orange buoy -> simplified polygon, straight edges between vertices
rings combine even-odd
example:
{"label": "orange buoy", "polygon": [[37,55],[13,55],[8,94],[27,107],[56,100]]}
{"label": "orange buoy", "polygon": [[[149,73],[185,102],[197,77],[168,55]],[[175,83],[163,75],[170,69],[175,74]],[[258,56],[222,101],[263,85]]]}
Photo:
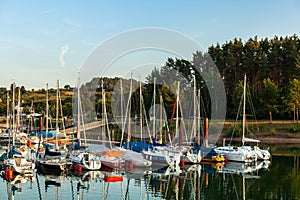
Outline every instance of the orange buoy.
{"label": "orange buoy", "polygon": [[61,145],[62,143],[62,141],[60,140],[58,140],[58,145]]}
{"label": "orange buoy", "polygon": [[108,176],[104,178],[104,181],[107,182],[119,182],[123,181],[123,177],[121,176]]}
{"label": "orange buoy", "polygon": [[32,144],[30,140],[27,141],[27,146],[31,146],[31,144]]}
{"label": "orange buoy", "polygon": [[73,168],[74,172],[75,171],[81,172],[82,170],[82,166],[78,165],[74,165]]}
{"label": "orange buoy", "polygon": [[39,149],[40,152],[43,152],[44,151],[44,147],[42,145]]}
{"label": "orange buoy", "polygon": [[82,170],[82,166],[77,165],[79,166],[77,166],[77,171],[81,172]]}
{"label": "orange buoy", "polygon": [[13,176],[13,170],[12,170],[8,168],[6,168],[5,171],[5,176],[7,179],[11,179]]}
{"label": "orange buoy", "polygon": [[82,173],[82,166],[76,165],[75,165],[73,167],[74,172],[73,173],[78,175]]}

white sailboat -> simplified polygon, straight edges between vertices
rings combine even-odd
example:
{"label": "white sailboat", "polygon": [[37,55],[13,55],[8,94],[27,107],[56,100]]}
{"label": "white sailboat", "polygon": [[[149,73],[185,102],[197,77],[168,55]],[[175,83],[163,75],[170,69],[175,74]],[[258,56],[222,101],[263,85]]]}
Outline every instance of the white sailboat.
{"label": "white sailboat", "polygon": [[246,146],[245,144],[246,142],[259,143],[260,141],[256,139],[248,138],[245,137],[246,114],[245,109],[246,111],[246,74],[244,77],[243,98],[243,110],[242,131],[242,146],[234,148],[235,147],[229,146],[219,147],[215,148],[216,151],[222,154],[230,160],[244,162],[250,162],[260,160],[266,160],[270,159],[270,154],[268,150],[265,150],[261,149],[257,146],[251,147],[253,146]]}
{"label": "white sailboat", "polygon": [[[182,153],[176,149],[171,146],[170,147],[160,144],[156,144],[154,143],[155,139],[153,140],[152,138],[151,142],[154,148],[150,148],[142,150],[141,153],[142,157],[147,160],[152,162],[152,166],[155,168],[164,168],[169,166],[173,168],[179,165],[181,159]],[[143,98],[142,94],[142,90],[141,81],[140,83],[140,116],[141,136],[142,139],[142,110],[143,112],[142,104],[143,100],[141,99]],[[150,133],[149,131],[149,136],[151,137]],[[155,127],[153,131],[155,132]],[[155,124],[156,123],[152,124],[155,125]],[[155,91],[154,94],[155,96]]]}
{"label": "white sailboat", "polygon": [[152,162],[152,166],[161,167],[161,168],[168,167],[168,166],[175,167],[179,165],[181,158],[181,153],[177,151],[172,151],[171,149],[165,148],[154,147],[154,149],[143,150],[141,153],[141,154],[145,159],[150,161]]}
{"label": "white sailboat", "polygon": [[79,151],[75,152],[70,155],[70,159],[74,166],[75,165],[80,166],[83,168],[81,169],[90,170],[99,170],[101,167],[101,162],[99,158],[95,155],[91,153],[87,152],[84,152]]}
{"label": "white sailboat", "polygon": [[121,102],[121,113],[122,119],[121,123],[122,131],[121,143],[120,141],[121,146],[120,147],[116,147],[116,149],[123,152],[122,159],[126,161],[127,162],[131,163],[136,167],[142,168],[143,167],[150,167],[152,164],[152,162],[143,158],[141,154],[132,150],[128,148],[124,148],[122,145],[125,132],[125,129],[127,120],[128,118],[128,136],[127,140],[129,143],[131,134],[130,125],[131,122],[130,117],[130,108],[132,89],[132,80],[131,78],[130,86],[130,90],[126,108],[125,115],[125,120],[123,120],[123,113],[124,115],[123,108],[123,88],[122,79],[120,79]]}
{"label": "white sailboat", "polygon": [[35,169],[35,163],[31,161],[28,161],[27,159],[20,156],[15,156],[12,158],[8,159],[4,161],[5,165],[9,167],[10,169],[19,174],[32,174],[34,169]]}
{"label": "white sailboat", "polygon": [[[246,101],[245,97],[246,89],[245,84],[247,83],[244,83],[244,96],[243,100],[244,104],[243,115],[243,135],[242,139],[243,145],[239,147],[227,146],[217,147],[213,149],[218,153],[222,155],[226,158],[231,161],[246,162],[255,162],[257,159],[257,155],[249,148],[244,146],[244,142],[245,126],[245,101]],[[245,76],[245,80],[246,82],[246,78]]]}
{"label": "white sailboat", "polygon": [[99,158],[104,169],[108,170],[115,169],[120,169],[124,167],[125,165],[125,161],[122,157],[124,152],[117,149],[114,149],[112,142],[111,133],[109,126],[109,122],[107,117],[106,102],[106,95],[105,90],[103,86],[103,79],[101,84],[102,86],[102,112],[104,127],[102,132],[107,133],[109,146],[108,149],[105,145],[105,149],[97,153],[97,157]]}
{"label": "white sailboat", "polygon": [[243,144],[241,148],[248,149],[248,150],[253,152],[257,157],[257,160],[269,160],[271,155],[270,156],[270,152],[266,149],[260,149],[258,146],[258,145],[251,147],[253,146],[246,146],[245,143],[255,143],[257,144],[261,141],[256,139],[250,138],[246,138],[245,136],[245,132],[246,114],[245,110],[246,106],[246,75],[245,73],[244,80],[244,89],[243,94],[244,92],[243,105],[243,131],[242,144]]}
{"label": "white sailboat", "polygon": [[[191,132],[190,141],[189,141],[192,145],[193,141],[191,140],[196,139],[197,133],[197,129],[201,128],[200,127],[200,122],[197,123],[197,115],[198,113],[198,118],[200,121],[200,102],[197,102],[196,85],[196,77],[194,77],[194,81],[193,98],[193,123]],[[184,154],[183,158],[185,162],[191,163],[193,164],[200,163],[202,159],[202,154],[201,150],[195,149],[194,148],[190,146],[188,149],[188,151],[185,151]],[[199,131],[200,133],[200,130]]]}
{"label": "white sailboat", "polygon": [[[90,170],[99,170],[101,167],[101,162],[98,156],[90,152],[88,152],[86,148],[81,149],[80,146],[81,145],[77,145],[78,149],[72,150],[69,154],[70,161],[72,162],[74,166],[80,166],[83,168],[81,169]],[[85,136],[83,119],[82,118],[82,113],[80,97],[80,80],[78,75],[77,92],[77,139],[77,143],[80,144],[81,123],[83,126],[83,130]]]}
{"label": "white sailboat", "polygon": [[[20,174],[25,174],[32,173],[35,168],[35,163],[31,161],[28,161],[24,156],[23,158],[22,153],[18,152],[17,151],[15,145],[16,145],[15,140],[18,138],[20,142],[20,137],[21,133],[16,130],[20,130],[20,120],[21,112],[20,114],[21,109],[20,104],[20,89],[19,92],[19,100],[17,108],[17,128],[15,125],[15,108],[14,104],[15,98],[14,99],[15,93],[15,83],[13,83],[13,102],[12,106],[13,116],[13,125],[12,138],[10,134],[9,135],[8,152],[7,155],[9,155],[9,151],[11,148],[12,152],[12,156],[11,158],[7,157],[8,158],[4,160],[4,165],[6,166],[14,172]],[[25,134],[24,138],[26,138],[25,142],[26,140],[27,142],[27,135],[24,133]],[[12,140],[12,145],[11,147],[10,140]]]}

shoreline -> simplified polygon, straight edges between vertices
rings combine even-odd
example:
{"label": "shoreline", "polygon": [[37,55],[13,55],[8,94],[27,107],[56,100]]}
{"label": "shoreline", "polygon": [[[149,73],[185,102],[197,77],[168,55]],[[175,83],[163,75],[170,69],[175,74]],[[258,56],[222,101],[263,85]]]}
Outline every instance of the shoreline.
{"label": "shoreline", "polygon": [[[300,138],[291,138],[275,137],[258,137],[254,139],[256,139],[260,140],[260,143],[272,144],[276,143],[285,144],[283,143],[290,144],[300,144]],[[221,137],[220,139],[219,137],[218,143],[222,143],[223,139],[227,140],[225,141],[230,141],[231,138],[225,137]],[[241,141],[241,138],[234,137],[236,138],[232,138],[232,141],[238,142]]]}

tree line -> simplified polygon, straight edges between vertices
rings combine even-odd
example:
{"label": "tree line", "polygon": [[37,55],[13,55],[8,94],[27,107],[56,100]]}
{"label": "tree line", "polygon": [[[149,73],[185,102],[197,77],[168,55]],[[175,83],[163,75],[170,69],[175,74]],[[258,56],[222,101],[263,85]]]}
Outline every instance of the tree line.
{"label": "tree line", "polygon": [[[205,81],[215,82],[214,77],[217,73],[211,70],[214,65],[219,70],[218,74],[224,83],[227,103],[226,112],[227,119],[235,119],[239,108],[242,92],[244,74],[247,74],[247,104],[253,105],[253,107],[247,108],[247,112],[254,112],[256,119],[273,119],[290,120],[294,119],[298,121],[298,112],[300,104],[300,38],[296,35],[282,37],[275,37],[271,39],[266,38],[258,39],[257,37],[251,38],[246,41],[236,38],[223,44],[218,43],[209,47],[207,52],[198,51],[193,53],[192,61],[179,58],[168,58],[164,66],[154,69],[146,79],[146,83],[142,87],[144,102],[147,111],[151,106],[153,97],[153,83],[154,77],[162,84],[156,88],[163,97],[164,105],[167,109],[167,116],[171,117],[176,95],[174,91],[172,92],[169,88],[174,86],[174,81],[181,81],[182,89],[186,86],[191,87],[194,83],[193,79],[196,78],[196,88],[201,90],[201,116],[210,117],[212,109],[216,109],[211,104],[211,97]],[[91,82],[87,83],[81,87],[81,96],[84,97],[82,101],[89,110],[95,110],[98,117],[102,115],[103,106],[102,97],[102,89],[106,91],[106,104],[107,112],[111,114],[111,96],[115,92],[114,89],[119,82],[120,78],[95,77]],[[45,107],[45,90],[35,91],[26,91],[24,87],[20,87],[24,102],[25,110],[29,111],[32,102],[34,103],[36,112],[42,112]],[[62,103],[64,111],[68,116],[72,116],[72,97],[69,95],[64,95]],[[6,115],[6,89],[0,87],[0,113]],[[139,113],[139,99],[138,89],[132,94],[132,105],[133,113]],[[125,91],[129,92],[130,80],[124,80],[123,86]],[[213,75],[209,79],[202,77],[204,73]],[[49,94],[55,99],[55,91],[51,89]],[[73,91],[69,86],[62,89],[66,91]],[[138,81],[134,80],[134,84],[139,85]],[[54,111],[54,104],[50,108]]]}
{"label": "tree line", "polygon": [[[219,43],[209,47],[207,52],[202,52],[198,51],[194,53],[192,61],[176,58],[169,58],[163,68],[159,70],[157,69],[152,71],[148,78],[149,81],[155,77],[162,77],[166,76],[165,70],[170,69],[175,70],[191,83],[194,76],[197,80],[197,88],[202,87],[206,84],[201,74],[208,71],[211,66],[215,64],[219,71],[225,86],[227,101],[227,118],[234,119],[237,113],[242,92],[242,83],[244,74],[247,74],[248,95],[248,99],[254,107],[256,111],[255,115],[257,119],[296,119],[298,122],[298,112],[300,104],[300,38],[296,35],[282,37],[275,37],[271,39],[266,38],[258,39],[257,37],[251,38],[246,41],[236,38],[221,45]],[[208,90],[204,88],[201,94],[204,100],[204,106],[210,114],[210,104]]]}
{"label": "tree line", "polygon": [[[45,115],[46,109],[46,89],[33,90],[35,89],[30,90],[26,90],[24,86],[17,86],[15,89],[15,100],[14,105],[17,106],[19,99],[21,100],[22,114],[39,113]],[[60,88],[60,95],[62,108],[64,117],[72,117],[73,115],[72,101],[73,89],[69,85],[65,85],[64,88]],[[12,112],[13,101],[13,84],[11,84],[10,91],[3,87],[0,88],[0,115],[6,116],[7,112],[7,103],[8,101],[9,111]],[[56,111],[56,95],[57,89],[50,88],[48,91],[49,116],[55,117]],[[20,99],[19,97],[20,92]]]}

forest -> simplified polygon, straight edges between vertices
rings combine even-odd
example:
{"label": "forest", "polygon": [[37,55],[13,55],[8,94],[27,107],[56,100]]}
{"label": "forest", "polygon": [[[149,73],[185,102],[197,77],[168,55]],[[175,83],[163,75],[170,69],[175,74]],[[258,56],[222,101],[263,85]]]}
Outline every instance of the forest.
{"label": "forest", "polygon": [[[253,107],[255,111],[255,118],[258,120],[294,120],[298,121],[298,112],[300,104],[300,39],[296,34],[291,36],[258,39],[258,37],[251,38],[246,41],[236,38],[223,44],[218,44],[210,46],[206,52],[197,51],[193,53],[193,60],[186,60],[179,58],[168,58],[164,66],[153,70],[146,79],[147,80],[142,87],[144,101],[146,109],[151,106],[153,95],[153,81],[154,77],[163,82],[158,88],[159,92],[162,94],[168,117],[172,116],[172,110],[176,97],[175,93],[170,91],[166,86],[168,80],[174,80],[174,76],[181,75],[184,80],[182,84],[193,86],[195,76],[197,89],[201,89],[201,100],[203,116],[210,117],[212,107],[208,90],[207,85],[202,75],[204,71],[209,71],[212,65],[216,66],[224,83],[226,98],[226,118],[231,120],[235,119],[239,108],[243,84],[243,78],[246,73],[247,77],[247,99]],[[88,99],[93,99],[94,104],[88,105],[96,110],[97,115],[101,116],[102,108],[103,104],[102,99],[101,89],[105,89],[106,95],[106,102],[108,113],[111,113],[110,99],[120,78],[100,78],[95,77],[92,81],[82,86],[81,95]],[[22,86],[20,87],[22,103],[24,109],[24,113],[29,113],[33,107],[36,112],[43,113],[45,109],[45,90],[27,90]],[[72,117],[72,100],[73,90],[69,85],[61,89],[62,99],[62,106],[64,115]],[[0,115],[6,115],[7,100],[7,93],[6,88],[0,88]],[[56,96],[55,89],[49,89],[50,106],[53,118],[55,115],[55,100]],[[131,104],[138,104],[130,108],[137,111],[139,108],[139,100],[133,100]],[[130,84],[130,80],[124,80],[124,86],[129,90]],[[133,97],[138,98],[138,89],[133,93]],[[97,87],[96,91],[93,90],[95,83]],[[170,73],[170,70],[175,71],[175,73]],[[133,82],[138,85],[138,80]],[[101,85],[102,80],[105,84]],[[9,95],[12,95],[11,89]]]}
{"label": "forest", "polygon": [[[242,92],[242,84],[244,75],[247,74],[247,85],[248,91],[247,98],[251,103],[256,111],[255,113],[256,119],[298,120],[298,114],[300,99],[300,38],[296,35],[282,37],[275,37],[271,39],[265,38],[258,40],[257,36],[246,41],[236,38],[221,45],[217,44],[209,47],[207,52],[202,52],[198,51],[193,54],[193,60],[191,61],[175,58],[168,59],[164,68],[171,68],[177,71],[187,79],[191,81],[195,75],[198,83],[203,83],[203,78],[199,75],[199,71],[204,71],[211,66],[210,62],[214,63],[218,69],[222,77],[225,86],[227,102],[227,119],[235,119],[237,113]],[[201,95],[205,102],[208,112],[210,105],[209,98],[203,89]],[[153,71],[149,78],[158,77],[164,74],[165,69]]]}

